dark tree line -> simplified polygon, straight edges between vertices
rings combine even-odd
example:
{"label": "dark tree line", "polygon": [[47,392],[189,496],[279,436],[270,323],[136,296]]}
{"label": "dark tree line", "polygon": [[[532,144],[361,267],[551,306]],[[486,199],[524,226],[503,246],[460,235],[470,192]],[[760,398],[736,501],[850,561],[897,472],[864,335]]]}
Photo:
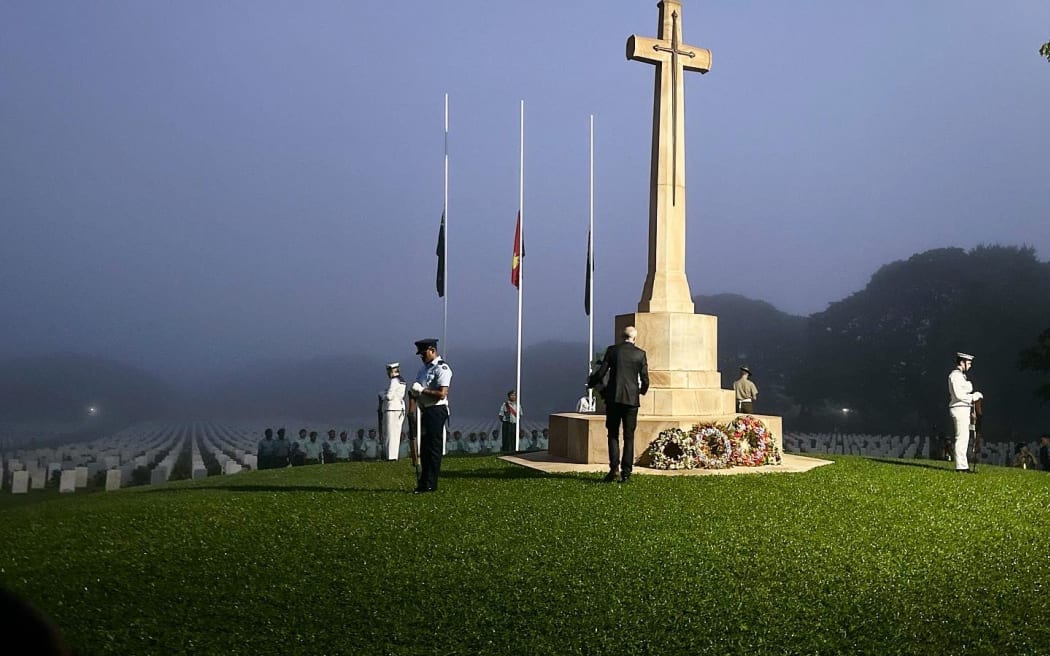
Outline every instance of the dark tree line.
{"label": "dark tree line", "polygon": [[799,427],[856,429],[929,434],[946,428],[947,377],[956,351],[967,351],[977,356],[971,379],[987,395],[985,427],[990,439],[1007,439],[1047,428],[1047,408],[1035,395],[1044,379],[1036,372],[1046,361],[1047,332],[1043,332],[1042,347],[1026,350],[1021,362],[1033,364],[1020,370],[1017,355],[1036,340],[1050,323],[1050,264],[1039,262],[1032,247],[985,246],[968,251],[956,248],[931,250],[885,266],[873,275],[866,288],[810,317],[805,337],[805,365],[792,374],[790,389],[799,406]]}

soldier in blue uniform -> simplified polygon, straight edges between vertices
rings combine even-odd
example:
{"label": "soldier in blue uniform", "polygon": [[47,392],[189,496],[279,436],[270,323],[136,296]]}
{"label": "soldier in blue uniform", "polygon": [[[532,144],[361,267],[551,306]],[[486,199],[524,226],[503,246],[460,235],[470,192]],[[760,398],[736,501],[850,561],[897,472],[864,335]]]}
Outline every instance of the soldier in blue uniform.
{"label": "soldier in blue uniform", "polygon": [[442,458],[445,427],[449,417],[448,393],[452,375],[452,371],[448,364],[441,359],[437,351],[437,339],[430,338],[416,341],[415,345],[423,363],[410,390],[410,412],[414,413],[417,405],[421,413],[421,446],[420,450],[422,469],[415,491],[416,494],[436,491]]}

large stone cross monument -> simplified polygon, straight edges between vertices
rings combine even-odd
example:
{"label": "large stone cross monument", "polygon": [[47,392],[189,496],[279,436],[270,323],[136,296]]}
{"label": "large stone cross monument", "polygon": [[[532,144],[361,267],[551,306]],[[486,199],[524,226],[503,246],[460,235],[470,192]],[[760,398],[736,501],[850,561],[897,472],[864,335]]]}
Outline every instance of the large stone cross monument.
{"label": "large stone cross monument", "polygon": [[[635,36],[627,38],[626,58],[655,65],[650,186],[648,270],[636,313],[616,316],[614,336],[618,339],[625,327],[633,324],[638,330],[637,345],[647,351],[651,387],[642,398],[635,441],[635,453],[640,455],[661,430],[672,427],[688,428],[697,422],[726,420],[735,415],[735,398],[732,390],[723,390],[717,363],[717,316],[696,314],[685,271],[686,186],[685,181],[684,72],[689,71],[708,72],[711,64],[711,51],[682,44],[682,4],[676,0],[659,1],[658,38]],[[550,453],[578,462],[608,463],[608,451],[603,415],[561,413],[550,416]],[[780,441],[781,425],[779,417],[765,417],[766,422]]]}

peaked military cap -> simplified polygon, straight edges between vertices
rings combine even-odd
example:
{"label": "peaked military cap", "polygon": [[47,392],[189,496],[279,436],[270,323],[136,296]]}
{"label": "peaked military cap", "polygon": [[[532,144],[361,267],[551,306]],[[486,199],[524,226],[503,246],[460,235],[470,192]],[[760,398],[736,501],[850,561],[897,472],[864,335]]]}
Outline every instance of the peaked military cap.
{"label": "peaked military cap", "polygon": [[435,338],[426,338],[414,342],[417,349],[417,354],[421,354],[425,352],[428,348],[432,348],[437,349],[438,340]]}
{"label": "peaked military cap", "polygon": [[957,351],[956,356],[959,359],[970,360],[970,361],[974,360],[974,356],[966,353],[958,352]]}

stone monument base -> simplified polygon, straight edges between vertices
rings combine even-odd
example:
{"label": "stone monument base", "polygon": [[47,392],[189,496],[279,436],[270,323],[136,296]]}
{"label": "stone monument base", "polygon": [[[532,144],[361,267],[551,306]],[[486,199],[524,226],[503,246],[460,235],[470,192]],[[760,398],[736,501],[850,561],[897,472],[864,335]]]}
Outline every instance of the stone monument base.
{"label": "stone monument base", "polygon": [[[549,416],[549,453],[576,463],[605,464],[609,462],[607,433],[604,414],[558,413]],[[741,415],[737,414],[720,415],[677,416],[639,415],[634,440],[636,462],[644,453],[649,444],[664,430],[677,427],[686,430],[699,423],[725,423]],[[781,416],[752,415],[761,420],[773,433],[777,448],[783,452]]]}

